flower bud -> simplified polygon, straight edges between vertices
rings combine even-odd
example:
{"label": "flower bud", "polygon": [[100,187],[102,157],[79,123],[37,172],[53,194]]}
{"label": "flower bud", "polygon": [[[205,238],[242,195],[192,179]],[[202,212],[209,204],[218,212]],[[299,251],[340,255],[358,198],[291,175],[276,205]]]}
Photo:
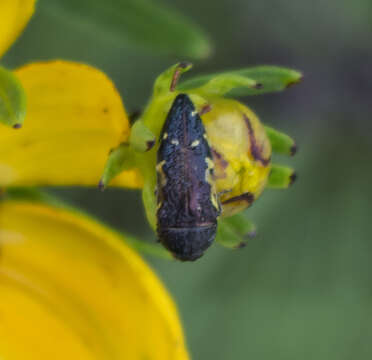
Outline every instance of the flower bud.
{"label": "flower bud", "polygon": [[220,195],[220,199],[222,207],[222,216],[230,216],[243,210],[251,205],[261,194],[267,182],[271,166],[271,145],[264,128],[257,116],[246,106],[235,100],[220,98],[208,99],[213,109],[202,117],[213,156],[215,167],[215,178],[217,191]]}

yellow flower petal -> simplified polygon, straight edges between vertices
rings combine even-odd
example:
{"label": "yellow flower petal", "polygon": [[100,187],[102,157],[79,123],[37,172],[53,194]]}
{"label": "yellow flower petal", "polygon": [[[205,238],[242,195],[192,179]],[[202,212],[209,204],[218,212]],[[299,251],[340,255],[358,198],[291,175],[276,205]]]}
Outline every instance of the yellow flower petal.
{"label": "yellow flower petal", "polygon": [[188,358],[184,343],[182,331],[174,304],[158,279],[134,251],[127,247],[120,237],[103,226],[96,223],[87,217],[49,206],[8,200],[0,203],[0,246],[1,250],[0,275],[0,358],[16,360],[71,359],[142,359],[180,360]]}
{"label": "yellow flower petal", "polygon": [[35,4],[36,0],[0,0],[0,14],[1,18],[0,25],[0,56],[2,56],[5,52],[16,39],[20,34],[28,22],[32,15],[34,11]]}
{"label": "yellow flower petal", "polygon": [[[14,130],[0,124],[0,186],[18,185],[97,185],[101,175],[110,150],[129,137],[129,122],[119,94],[108,77],[95,68],[82,64],[60,61],[36,63],[25,66],[15,72],[26,92],[28,105],[25,123],[22,129]],[[113,181],[113,185],[132,187],[142,186],[142,179],[137,171],[126,171]]]}

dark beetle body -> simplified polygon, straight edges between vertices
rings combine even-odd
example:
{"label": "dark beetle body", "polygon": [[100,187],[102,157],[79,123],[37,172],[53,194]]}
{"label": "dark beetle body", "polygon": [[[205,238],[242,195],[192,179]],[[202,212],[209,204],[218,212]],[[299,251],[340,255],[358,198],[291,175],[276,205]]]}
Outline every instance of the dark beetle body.
{"label": "dark beetle body", "polygon": [[160,144],[157,155],[157,200],[158,204],[157,217],[157,231],[159,239],[166,248],[171,251],[176,258],[185,261],[194,260],[202,256],[204,251],[211,245],[215,237],[217,228],[217,218],[220,213],[220,208],[214,188],[213,177],[213,163],[210,148],[205,136],[205,130],[200,117],[196,111],[193,104],[187,95],[181,93],[175,99],[167,117],[160,136]]}

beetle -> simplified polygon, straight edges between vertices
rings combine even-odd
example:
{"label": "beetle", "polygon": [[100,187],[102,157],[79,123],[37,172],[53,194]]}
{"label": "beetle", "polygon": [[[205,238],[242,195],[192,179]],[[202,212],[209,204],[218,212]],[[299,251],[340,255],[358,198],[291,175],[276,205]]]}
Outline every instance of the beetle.
{"label": "beetle", "polygon": [[214,183],[214,165],[204,126],[200,117],[188,95],[179,93],[175,99],[168,114],[160,134],[157,156],[157,234],[160,242],[178,259],[184,261],[193,261],[202,256],[204,252],[212,243],[216,235],[217,227],[217,219],[221,212],[220,206]]}

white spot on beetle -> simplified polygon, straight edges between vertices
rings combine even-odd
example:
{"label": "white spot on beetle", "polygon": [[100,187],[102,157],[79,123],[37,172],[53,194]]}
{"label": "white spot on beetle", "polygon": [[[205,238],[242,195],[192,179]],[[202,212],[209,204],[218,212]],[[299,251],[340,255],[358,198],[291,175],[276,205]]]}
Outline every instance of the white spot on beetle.
{"label": "white spot on beetle", "polygon": [[217,196],[214,179],[212,178],[211,174],[211,170],[215,169],[214,168],[214,163],[212,159],[206,156],[205,160],[207,165],[207,168],[205,174],[205,178],[206,182],[210,184],[211,188],[211,201],[216,210],[220,211],[220,208]]}
{"label": "white spot on beetle", "polygon": [[161,170],[162,172],[162,168],[165,163],[166,163],[165,160],[163,160],[157,164],[156,167],[156,171],[160,172]]}
{"label": "white spot on beetle", "polygon": [[179,141],[176,139],[172,139],[171,142],[171,144],[178,146],[179,145]]}
{"label": "white spot on beetle", "polygon": [[160,180],[160,184],[161,186],[165,186],[167,182],[167,180],[164,172],[163,169],[164,164],[166,163],[164,159],[163,161],[162,161],[156,165],[156,171],[158,172]]}
{"label": "white spot on beetle", "polygon": [[191,146],[192,148],[197,147],[200,143],[200,141],[198,140],[194,140],[191,144]]}

